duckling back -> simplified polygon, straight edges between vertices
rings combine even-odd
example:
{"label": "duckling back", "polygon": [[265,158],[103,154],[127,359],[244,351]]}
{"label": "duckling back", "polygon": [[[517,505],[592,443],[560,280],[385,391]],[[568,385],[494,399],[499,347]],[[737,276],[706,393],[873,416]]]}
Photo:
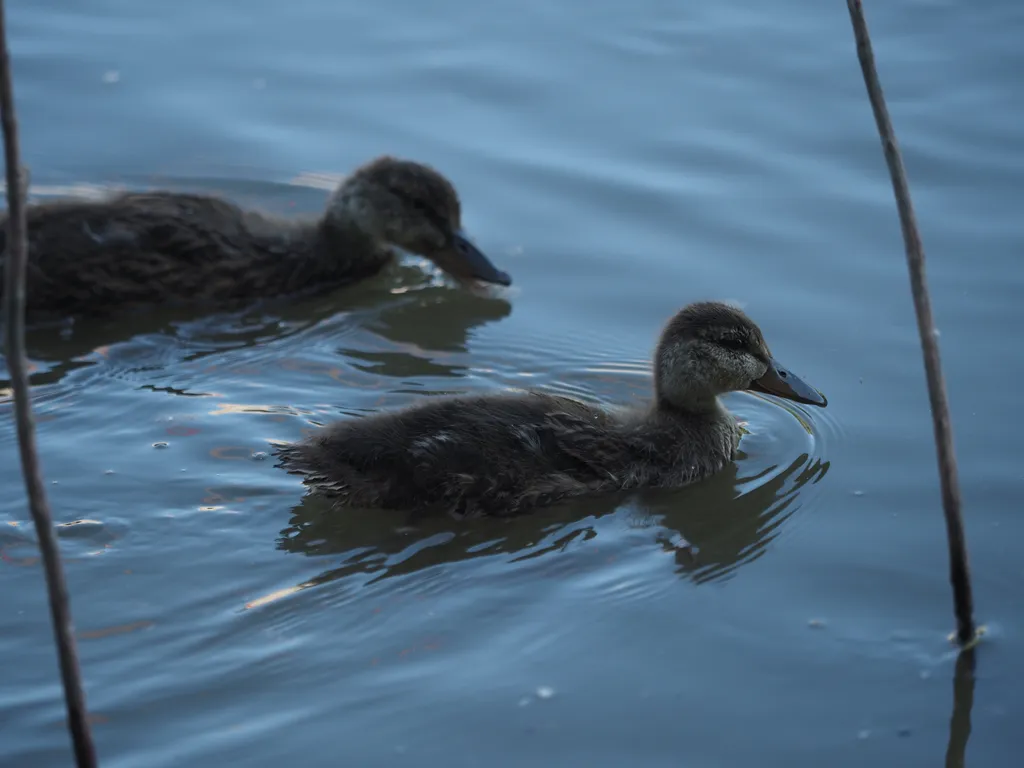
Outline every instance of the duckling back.
{"label": "duckling back", "polygon": [[679,487],[719,470],[732,456],[740,436],[735,421],[724,409],[704,414],[672,414],[656,410],[612,413],[565,397],[536,393],[493,396],[439,398],[395,412],[339,422],[303,441],[277,450],[283,466],[320,491],[332,495],[343,505],[446,512],[459,517],[516,515],[566,498],[642,487]]}
{"label": "duckling back", "polygon": [[[359,261],[320,257],[318,250],[325,248],[321,221],[280,219],[245,211],[229,202],[211,196],[166,192],[120,194],[101,201],[60,201],[31,206],[27,213],[29,264],[26,284],[26,309],[29,317],[105,314],[117,308],[165,304],[214,304],[225,309],[236,302],[287,295],[320,283],[334,284],[361,277]],[[6,226],[0,229],[0,247],[6,247]]]}

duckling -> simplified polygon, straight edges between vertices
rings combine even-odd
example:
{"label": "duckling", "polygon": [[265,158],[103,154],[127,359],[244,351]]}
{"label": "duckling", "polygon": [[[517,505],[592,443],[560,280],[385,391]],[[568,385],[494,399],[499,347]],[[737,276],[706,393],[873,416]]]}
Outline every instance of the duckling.
{"label": "duckling", "polygon": [[[462,231],[460,199],[452,183],[436,170],[418,162],[383,156],[364,164],[344,179],[328,201],[325,213],[318,218],[283,218],[250,211],[213,196],[165,191],[121,193],[98,201],[63,200],[32,205],[27,212],[29,261],[25,309],[29,320],[80,315],[104,315],[115,309],[161,305],[212,305],[223,308],[257,300],[321,291],[366,278],[380,271],[399,248],[422,255],[460,281],[510,285],[511,278],[492,263]],[[6,248],[6,214],[0,225],[0,252]]]}
{"label": "duckling", "polygon": [[328,425],[303,441],[275,447],[279,465],[343,505],[392,509],[418,513],[441,511],[457,517],[512,516],[568,498],[649,487],[678,488],[716,473],[732,460],[741,435],[737,421],[718,400],[719,395],[736,390],[754,390],[825,408],[826,398],[773,359],[759,327],[739,309],[718,302],[698,302],[680,309],[665,325],[654,355],[654,399],[642,408],[605,409],[563,396],[533,391],[439,397],[393,412]]}

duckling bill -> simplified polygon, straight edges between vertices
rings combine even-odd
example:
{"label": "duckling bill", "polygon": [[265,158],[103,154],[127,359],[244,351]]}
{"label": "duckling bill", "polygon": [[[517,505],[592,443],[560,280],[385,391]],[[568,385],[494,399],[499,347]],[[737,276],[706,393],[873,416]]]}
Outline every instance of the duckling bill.
{"label": "duckling bill", "polygon": [[[98,201],[64,200],[32,205],[27,212],[29,266],[26,289],[26,313],[29,321],[67,316],[108,314],[114,309],[158,305],[206,305],[222,309],[246,302],[326,290],[373,276],[402,249],[426,257],[460,282],[509,285],[512,280],[477,247],[461,227],[461,202],[452,182],[425,164],[384,156],[362,165],[343,181],[330,198],[323,216],[312,218],[286,218],[261,214],[212,196],[164,191],[117,194]],[[0,252],[6,247],[6,220],[0,222]]]}
{"label": "duckling bill", "polygon": [[302,477],[315,490],[334,497],[338,504],[423,512],[438,511],[461,517],[514,515],[568,498],[648,487],[679,488],[717,472],[733,459],[740,437],[739,425],[717,397],[736,390],[757,390],[802,403],[826,407],[826,398],[774,359],[758,327],[740,310],[722,303],[702,302],[683,307],[664,327],[654,357],[654,398],[642,408],[607,410],[566,397],[532,391],[431,398],[405,409],[331,424],[305,440],[276,449],[282,467]]}
{"label": "duckling bill", "polygon": [[827,406],[827,401],[822,394],[808,385],[801,379],[772,358],[764,375],[752,382],[748,389],[778,396],[798,402],[823,407]]}

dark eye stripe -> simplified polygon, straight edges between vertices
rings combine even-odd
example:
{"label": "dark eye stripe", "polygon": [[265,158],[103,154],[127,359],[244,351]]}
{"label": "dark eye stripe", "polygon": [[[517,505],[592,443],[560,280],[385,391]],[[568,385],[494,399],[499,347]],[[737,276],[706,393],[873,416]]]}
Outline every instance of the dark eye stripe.
{"label": "dark eye stripe", "polygon": [[418,211],[442,232],[446,232],[450,229],[450,225],[447,219],[443,216],[433,207],[424,202],[421,198],[412,196],[397,188],[392,188],[391,192],[404,203],[410,207]]}
{"label": "dark eye stripe", "polygon": [[738,339],[730,338],[719,339],[720,346],[739,351],[746,351],[748,346],[745,342]]}

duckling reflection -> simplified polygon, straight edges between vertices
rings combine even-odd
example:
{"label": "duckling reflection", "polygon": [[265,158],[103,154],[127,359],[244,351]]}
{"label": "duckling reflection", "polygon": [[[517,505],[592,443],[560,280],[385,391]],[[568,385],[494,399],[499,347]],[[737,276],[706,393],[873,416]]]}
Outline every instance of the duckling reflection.
{"label": "duckling reflection", "polygon": [[[128,344],[133,352],[140,348],[175,347],[175,360],[150,354],[147,364],[163,369],[183,359],[194,363],[204,358],[281,341],[319,325],[324,335],[337,331],[338,325],[357,323],[379,339],[378,349],[357,348],[351,345],[342,350],[346,356],[379,375],[408,375],[408,371],[455,376],[462,376],[466,365],[446,362],[448,355],[467,352],[469,338],[475,329],[510,316],[512,304],[500,296],[464,291],[454,292],[438,286],[427,286],[396,295],[386,291],[339,289],[348,292],[345,312],[338,312],[337,292],[229,314],[199,315],[193,310],[161,308],[136,317],[130,325],[113,317],[70,326],[37,326],[25,334],[30,358],[43,369],[30,375],[32,387],[57,383],[76,369],[92,367],[104,362],[95,352],[100,349],[113,358],[117,356],[119,345]],[[10,387],[0,355],[0,390]],[[410,347],[416,354],[395,352]]]}
{"label": "duckling reflection", "polygon": [[[365,164],[348,176],[331,196],[324,215],[317,219],[275,217],[247,210],[214,196],[164,191],[122,193],[103,200],[64,200],[31,205],[27,213],[29,260],[26,291],[26,316],[30,322],[69,316],[105,315],[117,309],[173,305],[226,307],[251,301],[319,291],[364,279],[380,271],[400,249],[422,255],[461,282],[509,285],[512,280],[481,252],[461,229],[461,202],[452,183],[433,168],[421,163],[384,156]],[[6,224],[0,221],[0,250],[6,249]]]}
{"label": "duckling reflection", "polygon": [[425,287],[390,299],[369,319],[369,326],[378,334],[395,344],[412,346],[444,353],[464,353],[468,351],[468,340],[471,334],[485,325],[508,317],[512,311],[511,303],[497,295],[489,295],[466,291],[454,293],[437,287]]}
{"label": "duckling reflection", "polygon": [[[676,573],[699,584],[729,578],[741,566],[760,558],[796,509],[805,486],[819,483],[830,469],[830,463],[804,453],[786,467],[768,466],[740,476],[746,458],[741,452],[736,463],[703,483],[675,491],[660,490],[573,500],[536,513],[511,519],[484,519],[458,523],[446,517],[419,518],[406,527],[396,528],[394,519],[362,509],[345,516],[331,515],[327,500],[309,494],[294,508],[288,527],[282,530],[276,547],[285,551],[315,557],[346,555],[340,564],[304,582],[303,589],[359,573],[376,574],[376,579],[407,575],[439,565],[496,556],[512,563],[581,552],[580,547],[594,538],[601,544],[609,534],[613,541],[619,530],[602,526],[602,519],[614,514],[629,515],[630,527],[651,529],[651,541],[674,555]],[[571,569],[586,569],[587,561],[571,556],[564,566]],[[609,549],[602,546],[600,558]]]}
{"label": "duckling reflection", "polygon": [[759,328],[740,310],[722,303],[702,302],[683,307],[666,325],[656,349],[654,399],[645,409],[604,410],[566,397],[537,392],[434,398],[394,412],[335,423],[300,442],[274,448],[282,466],[340,504],[426,512],[443,511],[457,517],[510,516],[568,498],[644,488],[678,488],[719,472],[731,461],[739,443],[741,429],[717,397],[734,390],[757,389],[796,401],[825,407],[826,399],[774,360]]}

